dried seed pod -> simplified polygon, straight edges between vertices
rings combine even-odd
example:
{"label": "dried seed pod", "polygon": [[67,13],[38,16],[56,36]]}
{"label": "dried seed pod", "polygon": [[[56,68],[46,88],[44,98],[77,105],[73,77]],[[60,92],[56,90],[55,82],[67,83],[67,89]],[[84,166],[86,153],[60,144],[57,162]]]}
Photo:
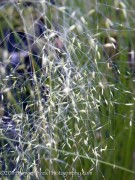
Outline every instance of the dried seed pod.
{"label": "dried seed pod", "polygon": [[132,49],[130,44],[129,45],[128,59],[128,63],[130,71],[135,78],[135,51],[133,50]]}
{"label": "dried seed pod", "polygon": [[115,61],[118,51],[118,47],[117,38],[115,37],[111,37],[109,38],[105,38],[104,51],[104,56],[110,61]]}
{"label": "dried seed pod", "polygon": [[118,43],[117,38],[116,36],[112,36],[114,37],[105,38],[105,42],[104,47],[103,45],[104,50],[103,54],[107,61],[108,61],[107,65],[108,63],[108,68],[111,69],[112,69],[116,83],[118,80],[118,76],[119,74],[117,60],[118,62]]}

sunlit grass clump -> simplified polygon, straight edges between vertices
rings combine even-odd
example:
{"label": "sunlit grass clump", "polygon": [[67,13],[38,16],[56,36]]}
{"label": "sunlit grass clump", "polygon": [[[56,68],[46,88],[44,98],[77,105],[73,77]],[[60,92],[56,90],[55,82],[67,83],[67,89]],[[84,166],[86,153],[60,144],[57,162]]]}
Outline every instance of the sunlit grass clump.
{"label": "sunlit grass clump", "polygon": [[[134,79],[127,62],[128,54],[128,34],[119,34],[115,31],[123,32],[121,27],[126,26],[124,23],[128,20],[126,8],[127,4],[116,2],[108,5],[101,3],[87,0],[83,3],[79,1],[67,2],[42,1],[38,2],[15,2],[1,3],[0,16],[1,25],[0,28],[0,99],[0,116],[1,142],[0,140],[1,162],[0,171],[6,171],[11,172],[13,176],[6,174],[8,178],[20,177],[26,179],[30,178],[41,179],[57,179],[66,177],[70,179],[78,179],[81,175],[81,178],[113,179],[112,175],[112,171],[119,177],[126,178],[128,174],[134,174],[134,166],[131,162],[134,154],[134,149],[132,145],[133,139],[134,96],[133,85]],[[117,17],[119,12],[123,26],[119,24]],[[111,19],[108,12],[104,7],[110,8]],[[124,141],[123,136],[128,140],[128,146]],[[122,36],[126,37],[124,46]],[[129,41],[131,45],[133,41]]]}

